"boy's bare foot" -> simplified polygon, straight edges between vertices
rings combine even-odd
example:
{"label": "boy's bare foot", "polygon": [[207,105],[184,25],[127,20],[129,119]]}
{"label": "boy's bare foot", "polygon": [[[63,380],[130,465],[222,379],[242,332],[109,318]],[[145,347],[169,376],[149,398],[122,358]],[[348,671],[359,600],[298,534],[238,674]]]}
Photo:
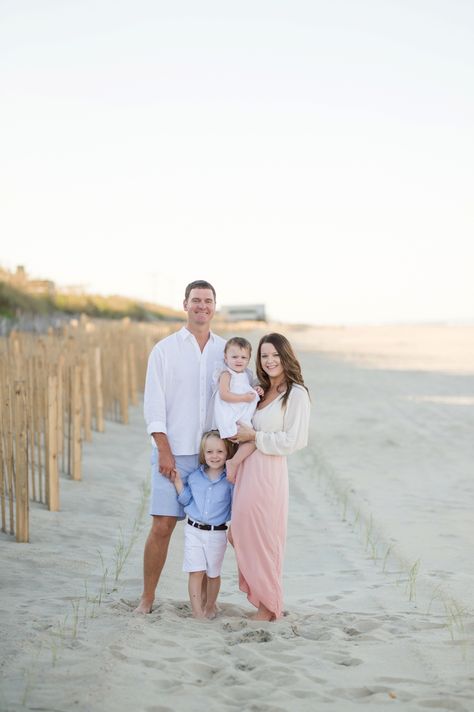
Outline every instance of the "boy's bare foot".
{"label": "boy's bare foot", "polygon": [[152,608],[154,599],[147,599],[142,597],[138,606],[134,609],[134,613],[144,614],[148,614],[152,612]]}
{"label": "boy's bare foot", "polygon": [[217,608],[215,605],[210,608],[206,608],[204,612],[204,614],[206,618],[211,620],[216,618],[217,614]]}

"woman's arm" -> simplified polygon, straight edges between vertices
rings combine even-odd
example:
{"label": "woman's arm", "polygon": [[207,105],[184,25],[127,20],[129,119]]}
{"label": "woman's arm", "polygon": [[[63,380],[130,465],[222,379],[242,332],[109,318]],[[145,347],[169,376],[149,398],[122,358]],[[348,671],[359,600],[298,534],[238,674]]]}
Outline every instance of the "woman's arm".
{"label": "woman's arm", "polygon": [[283,421],[283,429],[275,432],[257,431],[247,426],[239,426],[235,441],[240,442],[255,442],[257,449],[267,455],[288,455],[306,446],[308,439],[310,408],[309,396],[304,389],[294,387],[291,392],[287,403]]}

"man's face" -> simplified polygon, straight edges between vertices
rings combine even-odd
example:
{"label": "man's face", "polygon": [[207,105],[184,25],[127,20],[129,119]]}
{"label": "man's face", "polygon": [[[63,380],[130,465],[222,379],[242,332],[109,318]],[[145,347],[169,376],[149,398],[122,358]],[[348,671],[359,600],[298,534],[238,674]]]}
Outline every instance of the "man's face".
{"label": "man's face", "polygon": [[216,306],[213,293],[211,289],[204,288],[193,288],[190,293],[188,299],[184,300],[183,307],[188,316],[188,325],[202,325],[209,324],[215,312]]}

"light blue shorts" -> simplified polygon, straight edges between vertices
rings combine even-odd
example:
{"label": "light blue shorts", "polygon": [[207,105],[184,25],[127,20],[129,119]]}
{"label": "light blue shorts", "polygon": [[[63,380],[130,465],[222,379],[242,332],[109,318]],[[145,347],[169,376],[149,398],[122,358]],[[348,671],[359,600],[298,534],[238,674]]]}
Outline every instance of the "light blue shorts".
{"label": "light blue shorts", "polygon": [[[159,472],[158,449],[152,447],[151,465],[152,485],[151,490],[150,511],[150,515],[174,516],[181,520],[185,518],[184,507],[178,502],[176,490],[172,482]],[[197,454],[195,455],[187,455],[175,456],[176,464],[184,484],[186,484],[188,475],[197,469],[199,465],[199,459]]]}

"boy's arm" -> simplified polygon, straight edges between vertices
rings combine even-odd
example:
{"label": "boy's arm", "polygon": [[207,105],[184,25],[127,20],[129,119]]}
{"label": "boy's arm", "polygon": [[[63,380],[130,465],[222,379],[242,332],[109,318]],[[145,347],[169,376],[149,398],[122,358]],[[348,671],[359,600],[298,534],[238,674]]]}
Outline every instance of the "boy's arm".
{"label": "boy's arm", "polygon": [[229,403],[251,403],[255,398],[255,392],[251,391],[243,394],[235,394],[230,391],[230,382],[231,376],[228,371],[224,371],[219,378],[219,393],[222,400]]}
{"label": "boy's arm", "polygon": [[171,479],[176,490],[178,495],[183,491],[184,487],[184,485],[180,476],[179,471],[175,468],[174,468],[171,475]]}
{"label": "boy's arm", "polygon": [[171,478],[176,490],[178,497],[178,501],[184,506],[188,505],[192,498],[192,494],[189,486],[183,484],[183,483],[178,470],[175,468],[172,473]]}

